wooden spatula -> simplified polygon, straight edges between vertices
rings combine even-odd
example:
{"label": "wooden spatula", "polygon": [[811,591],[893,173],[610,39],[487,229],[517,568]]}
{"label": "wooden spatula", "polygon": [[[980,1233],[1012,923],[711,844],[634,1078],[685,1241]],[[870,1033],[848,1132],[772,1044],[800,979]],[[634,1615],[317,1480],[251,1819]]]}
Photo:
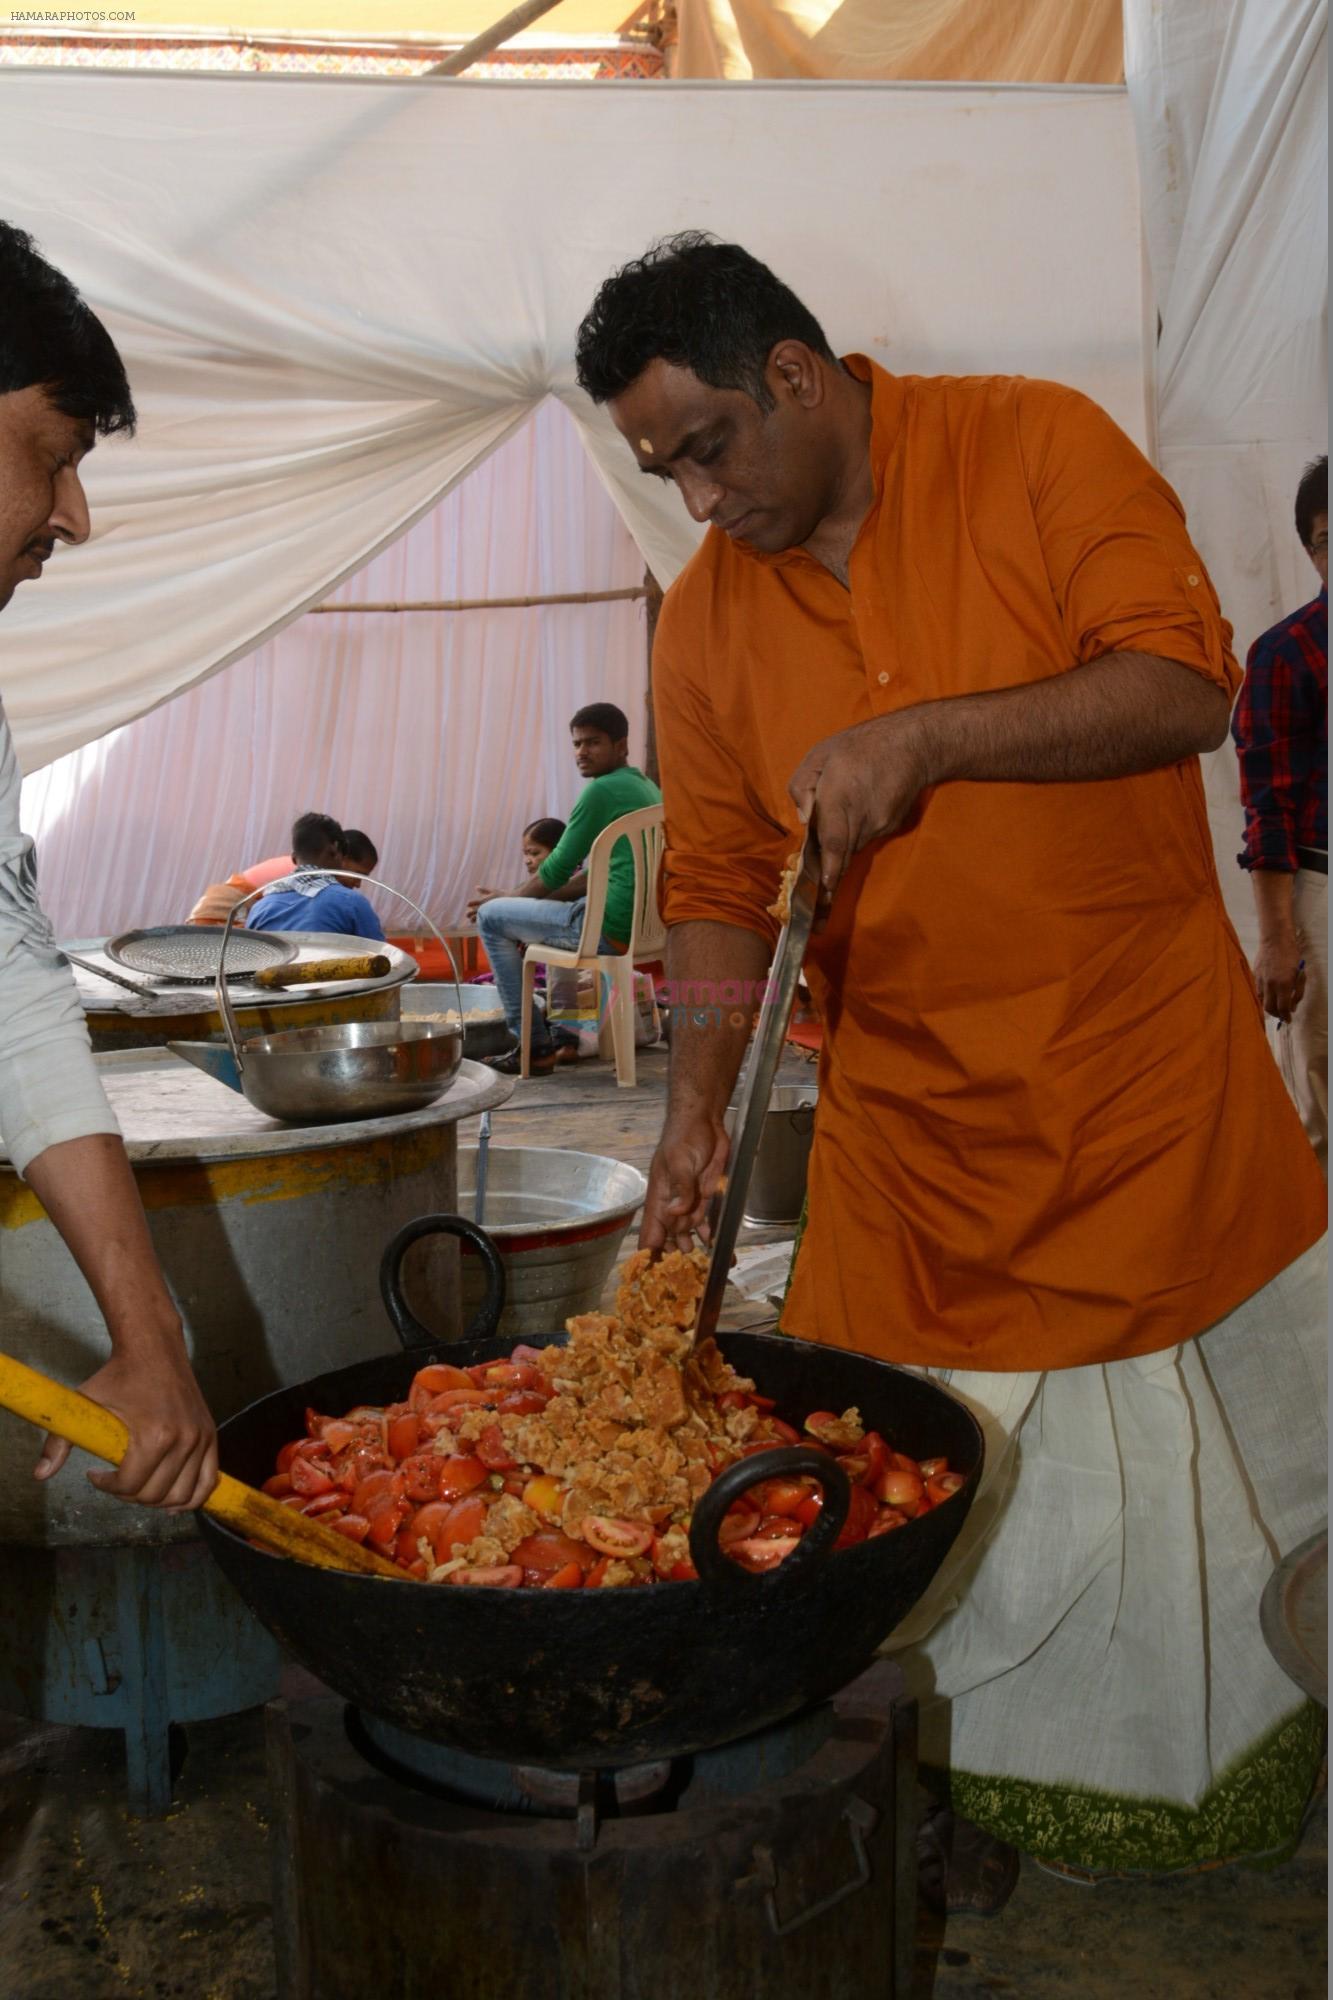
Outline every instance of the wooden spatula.
{"label": "wooden spatula", "polygon": [[[224,1473],[204,1509],[242,1534],[276,1552],[317,1566],[385,1577],[397,1581],[416,1581],[401,1567]],[[104,1407],[7,1355],[0,1354],[0,1404],[44,1431],[53,1433],[95,1456],[119,1465],[128,1444],[128,1432],[122,1420]]]}

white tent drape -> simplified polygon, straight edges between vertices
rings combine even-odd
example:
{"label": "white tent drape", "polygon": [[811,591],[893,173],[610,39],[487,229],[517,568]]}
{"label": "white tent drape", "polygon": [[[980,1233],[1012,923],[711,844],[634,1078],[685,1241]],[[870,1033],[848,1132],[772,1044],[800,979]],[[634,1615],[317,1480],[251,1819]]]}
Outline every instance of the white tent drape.
{"label": "white tent drape", "polygon": [[0,683],[27,770],[92,740],[244,655],[402,533],[552,393],[566,404],[649,565],[669,582],[696,539],[673,494],[641,476],[605,418],[574,387],[573,334],[602,276],[661,232],[698,225],[744,241],[817,305],[835,344],[862,348],[904,372],[991,370],[1055,376],[1088,390],[1137,438],[1145,432],[1143,296],[1132,133],[1118,90],[812,84],[643,87],[0,71],[0,177],[5,207],[85,289],[123,347],[144,412],[139,441],[105,445],[89,463],[95,538],[18,595],[5,616]]}
{"label": "white tent drape", "polygon": [[[1145,228],[1162,322],[1158,358],[1158,459],[1185,503],[1196,541],[1215,579],[1241,654],[1280,614],[1310,600],[1319,586],[1294,533],[1291,509],[1303,464],[1327,448],[1327,108],[1326,5],[1320,0],[1125,0],[1126,72],[1138,132]],[[1231,913],[1245,942],[1252,943],[1256,924],[1247,881],[1236,865],[1242,826],[1235,756],[1229,745],[1207,761],[1206,778],[1219,870]]]}
{"label": "white tent drape", "polygon": [[[71,940],[158,921],[182,921],[205,886],[287,846],[291,820],[300,810],[321,809],[369,832],[381,851],[380,875],[446,922],[461,918],[469,890],[481,883],[508,887],[521,878],[519,832],[533,817],[566,814],[581,785],[569,751],[568,718],[589,700],[614,700],[631,718],[631,755],[641,758],[645,736],[646,642],[644,605],[630,601],[453,612],[311,614],[294,621],[251,654],[136,721],[53,763],[24,781],[23,822],[38,840],[43,901],[62,936]],[[349,602],[509,597],[622,589],[642,582],[643,560],[602,486],[565,409],[551,400],[444,500],[329,598]],[[377,906],[391,931],[420,928],[401,904],[382,896]]]}

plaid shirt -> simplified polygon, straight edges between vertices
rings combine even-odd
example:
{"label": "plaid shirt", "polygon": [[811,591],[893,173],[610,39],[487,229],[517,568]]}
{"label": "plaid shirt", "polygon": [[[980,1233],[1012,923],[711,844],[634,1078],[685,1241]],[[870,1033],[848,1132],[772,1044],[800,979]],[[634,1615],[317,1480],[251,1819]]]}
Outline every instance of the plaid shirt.
{"label": "plaid shirt", "polygon": [[1239,756],[1242,797],[1246,818],[1245,845],[1238,859],[1242,868],[1291,872],[1298,870],[1297,848],[1327,849],[1327,592],[1323,589],[1315,600],[1256,640],[1249,654],[1245,678],[1231,724]]}

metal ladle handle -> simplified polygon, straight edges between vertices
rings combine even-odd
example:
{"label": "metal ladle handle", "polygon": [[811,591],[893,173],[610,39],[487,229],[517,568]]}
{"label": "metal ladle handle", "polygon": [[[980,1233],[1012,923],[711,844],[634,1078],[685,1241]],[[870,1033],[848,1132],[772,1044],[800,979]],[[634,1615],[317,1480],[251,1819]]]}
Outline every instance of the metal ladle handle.
{"label": "metal ladle handle", "polygon": [[[317,876],[338,882],[345,870],[303,867],[247,893],[233,907],[226,918],[219,956],[216,983],[218,1005],[230,1051],[239,1075],[245,1069],[238,1026],[227,989],[225,977],[225,956],[236,916],[258,897],[303,877]],[[460,1035],[466,1031],[466,1020],[456,959],[447,940],[433,919],[406,894],[375,877],[375,887],[394,895],[423,920],[438,940],[449,962],[457,995]]]}

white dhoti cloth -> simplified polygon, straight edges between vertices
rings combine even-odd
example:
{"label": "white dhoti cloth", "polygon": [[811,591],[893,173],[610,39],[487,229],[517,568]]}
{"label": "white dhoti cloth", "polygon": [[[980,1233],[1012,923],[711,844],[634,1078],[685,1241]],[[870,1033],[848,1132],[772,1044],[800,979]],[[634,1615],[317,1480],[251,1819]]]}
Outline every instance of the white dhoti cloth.
{"label": "white dhoti cloth", "polygon": [[982,1484],[956,1548],[921,1606],[890,1641],[922,1702],[922,1762],[948,1767],[954,1808],[1029,1852],[1080,1867],[1166,1869],[1280,1850],[1293,1842],[1319,1759],[1323,1720],[1273,1661],[1259,1629],[1259,1600],[1275,1562],[1326,1522],[1327,1238],[1195,1341],[1136,1360],[1021,1376],[941,1370],[936,1378],[969,1405],[985,1430],[987,1460]]}

